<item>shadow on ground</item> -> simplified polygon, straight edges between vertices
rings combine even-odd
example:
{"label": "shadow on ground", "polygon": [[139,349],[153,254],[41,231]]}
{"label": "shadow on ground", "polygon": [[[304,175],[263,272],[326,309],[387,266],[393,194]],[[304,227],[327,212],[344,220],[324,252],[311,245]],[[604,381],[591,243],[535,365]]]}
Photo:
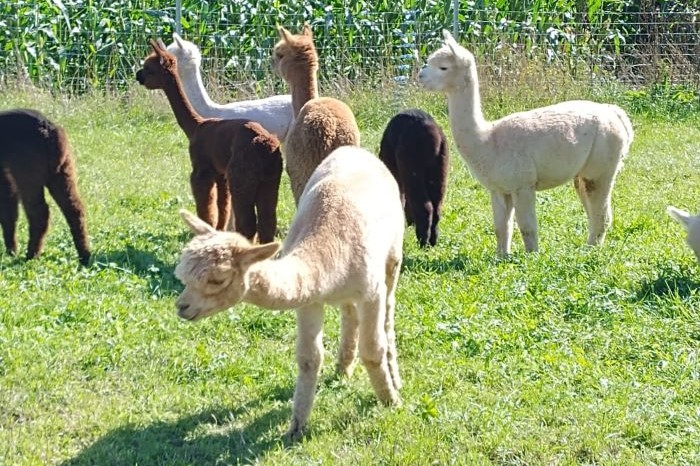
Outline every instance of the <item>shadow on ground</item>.
{"label": "shadow on ground", "polygon": [[691,296],[692,291],[700,289],[700,285],[695,274],[691,269],[677,264],[671,265],[664,265],[660,267],[657,276],[641,282],[640,286],[634,296],[635,300],[640,301],[646,301],[655,298],[664,298],[672,295],[676,295],[683,300]]}
{"label": "shadow on ground", "polygon": [[127,425],[114,429],[83,450],[73,458],[61,463],[62,466],[115,465],[204,465],[249,463],[262,456],[271,449],[283,446],[280,425],[287,423],[290,413],[289,407],[275,408],[257,416],[247,424],[241,425],[241,417],[248,419],[247,412],[272,399],[287,401],[291,398],[291,390],[278,388],[272,393],[260,398],[251,405],[233,409],[216,407],[172,421],[156,422],[147,426]]}

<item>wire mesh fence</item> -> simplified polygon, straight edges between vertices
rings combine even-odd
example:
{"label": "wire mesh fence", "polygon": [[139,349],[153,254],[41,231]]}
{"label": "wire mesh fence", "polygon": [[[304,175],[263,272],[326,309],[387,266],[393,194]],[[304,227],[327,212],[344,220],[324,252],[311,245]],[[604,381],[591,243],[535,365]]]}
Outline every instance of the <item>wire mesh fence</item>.
{"label": "wire mesh fence", "polygon": [[26,78],[42,86],[78,93],[95,88],[117,88],[128,86],[148,49],[148,38],[161,37],[167,43],[178,24],[184,37],[202,48],[204,70],[212,85],[253,93],[268,92],[270,87],[284,87],[280,80],[270,78],[270,52],[277,39],[276,25],[283,25],[295,31],[306,21],[312,25],[321,63],[321,81],[357,85],[388,81],[408,81],[431,51],[441,44],[441,29],[457,29],[460,42],[470,48],[495,78],[516,73],[523,63],[542,68],[542,79],[547,79],[547,69],[556,69],[581,82],[614,79],[637,87],[663,81],[697,90],[700,86],[700,14],[686,2],[675,2],[670,8],[633,11],[619,7],[563,11],[503,10],[493,7],[479,9],[479,2],[461,2],[445,1],[382,2],[344,1],[331,4],[300,2],[185,2],[179,16],[174,3],[153,9],[154,2],[131,0],[19,2],[0,5],[0,79]]}

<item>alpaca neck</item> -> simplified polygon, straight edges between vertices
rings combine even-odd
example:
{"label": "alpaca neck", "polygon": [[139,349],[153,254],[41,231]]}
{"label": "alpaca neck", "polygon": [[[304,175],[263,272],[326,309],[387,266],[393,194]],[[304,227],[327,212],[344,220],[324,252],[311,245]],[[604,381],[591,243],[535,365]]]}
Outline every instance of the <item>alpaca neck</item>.
{"label": "alpaca neck", "polygon": [[194,110],[186,96],[178,76],[172,72],[167,72],[166,85],[162,88],[168,99],[174,114],[179,125],[189,138],[191,138],[202,120],[200,116]]}
{"label": "alpaca neck", "polygon": [[277,310],[294,309],[304,306],[317,299],[322,292],[319,280],[322,274],[308,265],[307,261],[292,255],[275,260],[268,260],[260,262],[252,266],[248,273],[248,289],[243,300],[264,308]]}
{"label": "alpaca neck", "polygon": [[476,69],[472,67],[462,86],[447,94],[449,119],[455,141],[462,154],[477,155],[481,152],[478,148],[479,144],[483,143],[488,134],[490,125],[484,118],[481,106],[478,80]]}
{"label": "alpaca neck", "polygon": [[302,107],[310,100],[318,98],[318,93],[317,72],[316,67],[311,66],[303,73],[298,74],[290,81],[290,85],[292,97],[292,103],[294,115],[298,115]]}
{"label": "alpaca neck", "polygon": [[201,69],[199,65],[195,65],[192,67],[180,67],[178,70],[181,80],[183,86],[191,104],[195,109],[212,108],[216,107],[219,105],[212,101],[204,85],[201,72]]}

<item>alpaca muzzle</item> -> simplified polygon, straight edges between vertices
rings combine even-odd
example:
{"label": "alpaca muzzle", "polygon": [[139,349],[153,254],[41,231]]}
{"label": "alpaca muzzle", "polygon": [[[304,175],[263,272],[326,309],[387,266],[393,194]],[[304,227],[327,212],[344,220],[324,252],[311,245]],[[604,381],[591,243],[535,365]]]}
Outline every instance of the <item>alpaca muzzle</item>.
{"label": "alpaca muzzle", "polygon": [[139,70],[136,74],[136,79],[142,86],[144,83],[144,81],[143,70]]}

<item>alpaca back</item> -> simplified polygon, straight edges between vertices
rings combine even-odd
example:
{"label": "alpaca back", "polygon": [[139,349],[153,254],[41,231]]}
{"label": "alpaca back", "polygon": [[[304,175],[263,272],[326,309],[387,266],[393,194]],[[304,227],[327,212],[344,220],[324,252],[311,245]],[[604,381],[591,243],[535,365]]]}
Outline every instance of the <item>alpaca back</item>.
{"label": "alpaca back", "polygon": [[174,33],[175,42],[168,45],[167,50],[175,56],[178,64],[177,71],[186,94],[192,106],[198,114],[204,118],[241,119],[247,119],[258,122],[268,131],[284,141],[294,118],[291,95],[277,95],[259,99],[242,100],[223,104],[216,103],[211,100],[204,86],[201,71],[201,53],[199,49],[194,43],[182,39]]}
{"label": "alpaca back", "polygon": [[286,142],[285,153],[287,168],[292,185],[292,190],[297,203],[309,178],[319,164],[335,149],[342,146],[360,146],[360,133],[352,110],[344,102],[326,96],[308,101],[302,108],[290,131]]}
{"label": "alpaca back", "polygon": [[14,166],[30,166],[39,173],[44,173],[47,177],[50,171],[55,171],[62,159],[68,156],[68,145],[64,130],[51,122],[43,115],[35,110],[27,109],[14,109],[0,112],[0,165],[10,169]]}
{"label": "alpaca back", "polygon": [[[397,185],[392,175],[379,159],[364,149],[357,147],[345,146],[337,149],[321,162],[310,178],[301,196],[297,210],[284,243],[283,255],[295,255],[302,256],[320,265],[319,270],[338,275],[342,270],[345,278],[354,273],[366,273],[369,259],[384,264],[388,256],[400,257],[404,231],[404,219]],[[383,264],[378,269],[383,271]]]}

